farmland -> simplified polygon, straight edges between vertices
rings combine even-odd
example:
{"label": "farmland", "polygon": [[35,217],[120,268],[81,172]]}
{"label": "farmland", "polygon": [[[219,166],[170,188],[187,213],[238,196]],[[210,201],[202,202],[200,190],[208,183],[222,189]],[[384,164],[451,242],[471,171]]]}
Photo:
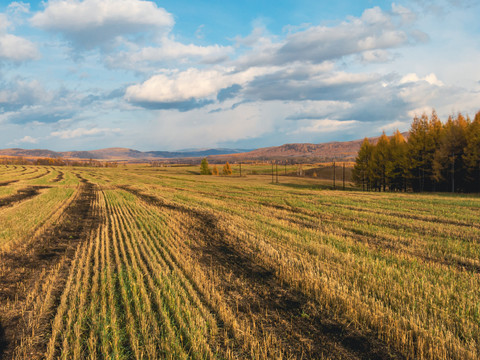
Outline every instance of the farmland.
{"label": "farmland", "polygon": [[165,358],[180,359],[244,358],[267,359],[478,359],[480,352],[480,199],[477,195],[362,192],[354,189],[332,190],[328,180],[280,175],[278,184],[273,184],[265,166],[244,168],[242,178],[235,167],[234,177],[198,176],[198,167],[153,167],[130,165],[116,168],[81,168],[38,166],[0,166],[0,358],[95,359]]}

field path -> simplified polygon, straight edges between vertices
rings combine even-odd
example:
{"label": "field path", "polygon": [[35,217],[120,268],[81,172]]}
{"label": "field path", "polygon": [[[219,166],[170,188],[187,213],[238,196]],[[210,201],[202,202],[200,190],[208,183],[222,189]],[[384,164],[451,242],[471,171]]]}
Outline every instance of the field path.
{"label": "field path", "polygon": [[16,251],[2,254],[0,261],[1,265],[0,274],[0,358],[11,358],[22,339],[26,334],[30,335],[29,341],[22,345],[28,345],[29,358],[41,358],[45,352],[46,348],[45,340],[41,336],[50,325],[51,315],[62,292],[65,282],[65,277],[78,244],[84,241],[89,231],[96,226],[98,219],[93,213],[93,201],[96,195],[96,187],[87,181],[83,180],[75,197],[61,216],[59,222],[49,228],[26,246],[21,248]]}
{"label": "field path", "polygon": [[[183,232],[179,235],[192,240],[192,251],[199,255],[198,264],[206,272],[214,270],[217,277],[216,285],[223,294],[225,305],[235,309],[237,317],[254,323],[253,328],[258,327],[257,337],[266,338],[273,335],[279,347],[278,351],[288,357],[301,358],[320,358],[324,356],[335,359],[403,359],[404,357],[392,350],[371,333],[363,333],[322,313],[314,317],[301,315],[305,306],[316,306],[305,295],[283,283],[276,277],[273,269],[269,269],[246,252],[242,251],[242,245],[238,240],[222,231],[217,219],[213,214],[173,203],[168,203],[156,197],[142,193],[127,186],[120,186],[122,190],[127,191],[146,203],[156,206],[158,210],[167,209],[176,213],[177,220],[182,224],[182,219],[191,219],[183,223]],[[236,350],[240,356],[246,356],[238,346]]]}

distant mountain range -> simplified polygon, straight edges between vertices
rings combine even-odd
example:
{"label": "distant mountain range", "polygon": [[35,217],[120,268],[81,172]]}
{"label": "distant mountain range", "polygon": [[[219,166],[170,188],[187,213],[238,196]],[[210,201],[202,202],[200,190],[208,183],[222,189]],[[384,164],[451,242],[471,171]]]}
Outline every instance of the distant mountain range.
{"label": "distant mountain range", "polygon": [[[175,160],[198,158],[206,157],[212,161],[268,160],[297,160],[320,161],[343,160],[353,160],[358,152],[363,139],[343,142],[330,142],[317,144],[303,143],[295,143],[272,147],[261,148],[253,150],[220,148],[216,149],[190,149],[172,152],[168,151],[150,151],[146,152],[125,148],[110,148],[88,151],[75,151],[57,152],[49,150],[39,149],[30,150],[17,148],[6,149],[0,150],[0,156],[21,156],[31,158],[43,157],[73,159],[91,159],[105,161],[138,161]],[[372,143],[376,143],[378,137],[368,138]],[[402,134],[407,137],[408,133]]]}
{"label": "distant mountain range", "polygon": [[117,160],[126,160],[130,161],[137,160],[175,159],[186,158],[206,157],[214,155],[220,155],[242,153],[250,151],[245,149],[228,149],[224,148],[214,149],[195,149],[172,152],[168,151],[152,151],[144,152],[127,148],[109,148],[87,151],[71,151],[59,152],[43,149],[33,149],[31,150],[18,148],[0,149],[0,156],[13,156],[34,157],[34,158],[43,157],[73,159],[83,159],[106,160],[110,161]]}

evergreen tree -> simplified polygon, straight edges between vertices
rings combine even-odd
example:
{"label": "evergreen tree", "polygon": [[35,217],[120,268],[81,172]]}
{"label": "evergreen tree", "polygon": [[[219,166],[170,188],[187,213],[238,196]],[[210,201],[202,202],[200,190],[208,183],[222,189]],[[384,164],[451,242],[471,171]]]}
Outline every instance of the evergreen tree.
{"label": "evergreen tree", "polygon": [[406,164],[407,144],[402,134],[397,129],[389,141],[389,160],[386,165],[387,166],[386,170],[388,182],[389,189],[394,191],[397,190],[404,190],[406,187]]}
{"label": "evergreen tree", "polygon": [[209,168],[208,160],[205,158],[203,158],[201,162],[200,169],[200,174],[203,175],[210,175],[211,173],[210,169]]}
{"label": "evergreen tree", "polygon": [[354,167],[352,172],[352,176],[353,180],[357,185],[361,185],[363,190],[370,190],[370,177],[369,166],[371,165],[373,149],[375,147],[369,142],[368,138],[365,138],[362,143],[360,149],[356,158]]}
{"label": "evergreen tree", "polygon": [[428,119],[427,115],[423,114],[421,118],[415,116],[411,125],[408,142],[408,157],[410,162],[409,171],[411,184],[414,191],[424,191],[428,156],[427,151],[427,145]]}
{"label": "evergreen tree", "polygon": [[230,165],[227,161],[223,168],[222,173],[227,176],[232,174],[232,170]]}
{"label": "evergreen tree", "polygon": [[466,190],[466,171],[464,163],[464,150],[467,145],[467,140],[466,136],[469,123],[460,112],[455,119],[450,116],[444,128],[440,143],[435,155],[433,167],[436,180],[440,182],[441,190],[446,191],[462,191]]}
{"label": "evergreen tree", "polygon": [[431,191],[436,191],[437,185],[437,181],[435,177],[434,168],[434,162],[435,154],[440,145],[441,138],[443,133],[443,125],[439,119],[437,115],[435,110],[433,110],[428,126],[427,139],[427,148],[428,150],[426,156],[426,170],[427,176],[425,180],[426,184],[425,185],[424,190]]}
{"label": "evergreen tree", "polygon": [[463,159],[466,168],[467,178],[467,190],[470,191],[480,192],[480,110],[475,116],[474,120],[469,124],[466,135],[466,146],[464,150]]}
{"label": "evergreen tree", "polygon": [[390,161],[389,146],[389,139],[384,132],[383,132],[374,148],[372,156],[372,164],[371,168],[374,188],[376,189],[385,191],[387,184],[387,168],[389,167],[388,162]]}

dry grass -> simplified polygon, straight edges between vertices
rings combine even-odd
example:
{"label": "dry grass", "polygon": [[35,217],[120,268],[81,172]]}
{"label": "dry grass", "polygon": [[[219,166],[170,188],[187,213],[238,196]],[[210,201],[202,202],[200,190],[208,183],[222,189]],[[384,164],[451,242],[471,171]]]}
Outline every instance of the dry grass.
{"label": "dry grass", "polygon": [[[20,180],[0,188],[7,196],[22,186],[47,183],[50,187],[34,198],[0,210],[3,233],[19,234],[4,236],[3,244],[39,244],[35,240],[66,219],[60,215],[75,204],[75,194],[86,186],[75,174],[87,180],[94,192],[88,211],[96,223],[80,234],[69,252],[35,272],[36,278],[21,289],[21,306],[15,306],[16,298],[2,299],[2,323],[15,311],[27,325],[21,341],[14,344],[16,357],[78,358],[259,358],[310,358],[475,359],[480,356],[480,225],[480,199],[475,196],[433,194],[423,195],[328,190],[329,184],[323,180],[282,176],[279,184],[272,185],[270,176],[222,177],[193,175],[197,168],[153,168],[133,166],[114,169],[0,168],[0,181]],[[33,213],[34,220],[25,222],[24,231],[15,230],[15,222]],[[22,250],[4,245],[4,256],[21,255]],[[5,278],[13,268],[5,266],[0,274]]]}

